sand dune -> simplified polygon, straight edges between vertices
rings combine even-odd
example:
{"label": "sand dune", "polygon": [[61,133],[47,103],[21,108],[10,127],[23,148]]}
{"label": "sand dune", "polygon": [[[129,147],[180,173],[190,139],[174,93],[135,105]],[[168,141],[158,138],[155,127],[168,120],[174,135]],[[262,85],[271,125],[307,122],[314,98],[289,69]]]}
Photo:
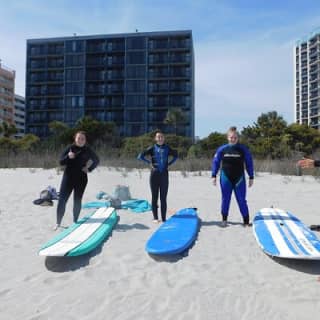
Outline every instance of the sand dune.
{"label": "sand dune", "polygon": [[[197,207],[202,222],[196,243],[186,254],[168,259],[153,259],[144,250],[145,243],[157,227],[152,221],[151,212],[138,214],[118,209],[120,220],[109,239],[101,246],[88,255],[72,258],[46,258],[36,255],[39,248],[56,233],[52,229],[55,222],[55,207],[39,207],[31,202],[39,196],[40,191],[50,185],[59,188],[61,177],[57,170],[27,169],[1,169],[0,174],[0,220],[1,224],[0,241],[1,263],[0,284],[0,319],[38,320],[43,319],[119,320],[134,319],[158,320],[249,319],[303,320],[314,319],[320,309],[320,262],[278,260],[270,258],[261,251],[256,242],[251,228],[242,228],[240,213],[233,199],[230,212],[230,225],[226,228],[219,227],[220,189],[211,185],[209,172],[183,174],[179,172],[171,172],[168,203],[170,213],[184,207]],[[252,215],[261,208],[271,205],[291,211],[307,224],[320,223],[319,195],[320,182],[312,177],[286,177],[278,175],[258,174],[253,187],[248,190],[248,203]],[[89,182],[83,201],[93,201],[97,192],[101,190],[111,192],[117,183],[129,185],[133,197],[150,200],[148,170],[131,171],[99,168],[89,176]],[[66,226],[72,223],[72,201],[70,201],[62,224]]]}

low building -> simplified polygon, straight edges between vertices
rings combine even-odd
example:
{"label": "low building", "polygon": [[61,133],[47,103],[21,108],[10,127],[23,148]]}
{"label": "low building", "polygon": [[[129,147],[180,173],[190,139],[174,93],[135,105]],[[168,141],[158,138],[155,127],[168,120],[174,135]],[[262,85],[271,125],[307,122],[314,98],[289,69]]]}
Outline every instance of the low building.
{"label": "low building", "polygon": [[15,136],[15,137],[20,138],[24,136],[25,132],[25,98],[21,96],[17,95],[15,95],[15,99],[14,118],[14,125],[16,126],[17,132]]}
{"label": "low building", "polygon": [[6,121],[9,124],[14,124],[14,98],[15,76],[15,71],[3,65],[0,59],[0,122]]}

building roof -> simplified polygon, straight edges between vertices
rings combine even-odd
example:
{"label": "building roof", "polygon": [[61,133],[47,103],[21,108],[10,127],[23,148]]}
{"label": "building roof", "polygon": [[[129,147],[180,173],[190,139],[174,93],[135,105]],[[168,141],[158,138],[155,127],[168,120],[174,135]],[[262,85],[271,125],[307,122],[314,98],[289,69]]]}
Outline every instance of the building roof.
{"label": "building roof", "polygon": [[192,37],[192,30],[178,30],[176,31],[167,31],[145,32],[138,32],[130,33],[108,34],[92,35],[80,36],[76,35],[64,37],[45,38],[31,39],[27,39],[27,43],[53,42],[62,41],[73,40],[77,39],[78,40],[99,39],[104,38],[120,38],[127,37],[146,36],[150,37],[154,36],[175,35],[184,35],[188,32]]}

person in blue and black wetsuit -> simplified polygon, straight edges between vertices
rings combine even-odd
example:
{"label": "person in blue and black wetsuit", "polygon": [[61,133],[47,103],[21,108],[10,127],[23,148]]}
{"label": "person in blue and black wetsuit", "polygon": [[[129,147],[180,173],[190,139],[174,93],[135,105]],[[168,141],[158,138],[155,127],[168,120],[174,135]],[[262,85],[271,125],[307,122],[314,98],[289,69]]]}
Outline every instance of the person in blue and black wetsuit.
{"label": "person in blue and black wetsuit", "polygon": [[[168,167],[176,161],[178,156],[176,151],[172,149],[165,143],[165,139],[164,135],[161,131],[157,130],[155,133],[155,144],[142,152],[138,155],[138,159],[143,161],[151,165],[150,184],[152,196],[152,207],[153,217],[155,222],[159,222],[158,217],[158,201],[159,193],[160,191],[161,214],[162,222],[166,221],[167,201],[167,195],[169,183],[168,172]],[[150,160],[145,158],[146,156],[150,157]],[[169,160],[170,155],[172,157],[170,161]]]}
{"label": "person in blue and black wetsuit", "polygon": [[222,203],[221,207],[222,221],[222,226],[227,226],[227,220],[232,192],[234,191],[239,208],[243,218],[243,223],[245,226],[249,225],[249,212],[246,197],[246,183],[244,170],[245,172],[245,168],[249,176],[249,187],[253,186],[254,173],[253,162],[251,154],[248,148],[238,142],[239,138],[236,127],[231,127],[227,133],[228,144],[220,146],[217,150],[212,161],[212,174],[213,184],[216,185],[216,177],[221,165],[220,179],[220,183],[222,194]]}
{"label": "person in blue and black wetsuit", "polygon": [[57,208],[57,220],[55,230],[60,227],[61,222],[64,215],[67,201],[73,190],[74,203],[73,206],[73,221],[77,222],[81,209],[81,202],[88,180],[87,173],[95,169],[99,162],[99,158],[91,149],[87,144],[86,133],[83,131],[78,131],[75,135],[73,144],[65,149],[60,158],[60,165],[65,165],[65,168],[60,188],[59,197]]}

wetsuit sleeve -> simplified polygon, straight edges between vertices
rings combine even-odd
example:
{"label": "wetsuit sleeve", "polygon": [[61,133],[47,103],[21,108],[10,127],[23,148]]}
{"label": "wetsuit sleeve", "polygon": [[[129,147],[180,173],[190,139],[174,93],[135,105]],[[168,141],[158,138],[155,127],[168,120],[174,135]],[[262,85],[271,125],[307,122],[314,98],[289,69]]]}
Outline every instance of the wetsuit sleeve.
{"label": "wetsuit sleeve", "polygon": [[172,165],[178,158],[178,154],[176,150],[172,149],[169,146],[169,150],[168,155],[173,157],[172,158],[168,163],[168,166]]}
{"label": "wetsuit sleeve", "polygon": [[248,148],[244,146],[243,145],[245,160],[246,170],[248,174],[250,179],[253,179],[254,177],[254,169],[252,156]]}
{"label": "wetsuit sleeve", "polygon": [[218,149],[215,154],[212,160],[212,177],[215,178],[220,168],[220,162],[221,164],[223,146],[219,148]]}
{"label": "wetsuit sleeve", "polygon": [[320,167],[320,160],[315,160],[314,163],[315,168],[316,167]]}
{"label": "wetsuit sleeve", "polygon": [[152,156],[152,151],[153,147],[149,147],[149,148],[140,153],[137,158],[139,160],[141,160],[147,163],[148,164],[149,164],[152,162],[144,157],[147,156]]}
{"label": "wetsuit sleeve", "polygon": [[89,166],[88,171],[90,172],[94,170],[98,165],[100,161],[98,157],[94,151],[92,149],[88,148],[90,159],[92,162],[93,163]]}
{"label": "wetsuit sleeve", "polygon": [[71,148],[71,146],[68,146],[63,152],[60,157],[59,163],[61,164],[59,165],[67,165],[67,163],[71,160],[68,156],[68,154]]}

